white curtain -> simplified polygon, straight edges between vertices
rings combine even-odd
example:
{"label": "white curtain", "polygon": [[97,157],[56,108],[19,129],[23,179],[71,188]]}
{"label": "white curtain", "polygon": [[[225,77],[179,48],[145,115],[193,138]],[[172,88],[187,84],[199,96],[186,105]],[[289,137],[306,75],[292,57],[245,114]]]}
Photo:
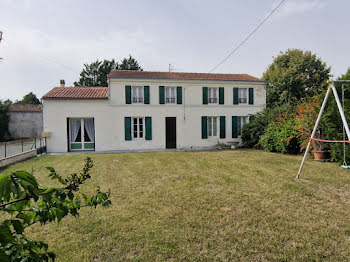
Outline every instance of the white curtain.
{"label": "white curtain", "polygon": [[133,97],[133,102],[136,102],[137,98],[137,88],[133,87],[132,89]]}
{"label": "white curtain", "polygon": [[81,120],[79,119],[71,119],[70,121],[71,137],[71,142],[75,142],[81,126]]}
{"label": "white curtain", "polygon": [[94,124],[94,120],[92,119],[85,119],[84,122],[84,126],[91,141],[92,142],[94,142],[95,137]]}

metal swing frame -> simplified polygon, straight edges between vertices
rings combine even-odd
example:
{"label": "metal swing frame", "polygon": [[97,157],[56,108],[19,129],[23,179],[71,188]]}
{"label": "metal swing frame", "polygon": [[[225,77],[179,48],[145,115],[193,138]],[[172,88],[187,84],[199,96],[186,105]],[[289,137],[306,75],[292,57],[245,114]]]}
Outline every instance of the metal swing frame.
{"label": "metal swing frame", "polygon": [[[300,178],[301,172],[311,145],[311,142],[315,135],[318,127],[325,108],[331,91],[333,91],[333,94],[335,98],[343,124],[343,130],[344,128],[349,142],[350,142],[350,131],[344,112],[341,102],[340,102],[338,94],[336,89],[334,85],[335,82],[341,82],[345,83],[346,82],[350,82],[350,80],[335,80],[337,81],[332,81],[328,89],[323,102],[318,116],[312,133],[302,160],[298,173],[296,177],[297,179]],[[344,141],[345,139],[345,133],[344,135]]]}

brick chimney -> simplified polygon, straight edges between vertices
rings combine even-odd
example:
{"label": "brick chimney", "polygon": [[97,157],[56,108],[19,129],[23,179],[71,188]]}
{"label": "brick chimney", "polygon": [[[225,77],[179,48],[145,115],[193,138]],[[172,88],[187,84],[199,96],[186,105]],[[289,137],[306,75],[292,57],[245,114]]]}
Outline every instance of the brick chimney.
{"label": "brick chimney", "polygon": [[60,87],[65,87],[65,80],[60,80]]}

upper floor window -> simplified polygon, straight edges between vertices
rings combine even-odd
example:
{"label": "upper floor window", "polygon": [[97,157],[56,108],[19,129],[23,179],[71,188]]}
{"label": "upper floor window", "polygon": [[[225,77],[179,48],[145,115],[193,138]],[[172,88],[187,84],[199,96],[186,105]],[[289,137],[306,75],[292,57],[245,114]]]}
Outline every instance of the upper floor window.
{"label": "upper floor window", "polygon": [[248,122],[248,117],[246,116],[239,116],[238,119],[237,131],[238,135],[241,135],[242,133],[242,129],[244,125]]}
{"label": "upper floor window", "polygon": [[238,103],[246,104],[248,102],[247,93],[247,88],[239,88],[238,91]]}
{"label": "upper floor window", "polygon": [[217,127],[218,117],[209,117],[207,118],[208,124],[207,122],[208,128],[208,137],[217,137]]}
{"label": "upper floor window", "polygon": [[176,91],[175,87],[165,87],[165,103],[175,103],[176,101]]}
{"label": "upper floor window", "polygon": [[132,118],[133,123],[132,126],[132,130],[133,138],[136,139],[144,138],[144,119],[141,117],[137,118]]}
{"label": "upper floor window", "polygon": [[144,88],[142,87],[132,87],[132,102],[135,103],[143,103],[144,101]]}
{"label": "upper floor window", "polygon": [[218,89],[216,88],[208,88],[208,101],[209,105],[211,103],[215,104],[218,103],[218,94],[217,96]]}

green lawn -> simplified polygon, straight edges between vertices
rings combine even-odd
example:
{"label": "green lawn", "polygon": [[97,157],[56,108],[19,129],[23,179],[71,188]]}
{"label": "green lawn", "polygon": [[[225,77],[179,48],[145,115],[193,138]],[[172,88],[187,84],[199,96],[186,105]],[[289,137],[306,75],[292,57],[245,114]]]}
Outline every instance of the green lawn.
{"label": "green lawn", "polygon": [[[302,156],[292,156],[252,150],[229,150],[231,151],[173,152],[125,154],[102,154],[90,155],[95,163],[92,173],[92,180],[82,187],[83,192],[92,192],[100,184],[102,190],[112,189],[112,206],[107,208],[85,208],[81,213],[79,219],[69,217],[59,224],[50,224],[43,226],[36,226],[27,233],[33,238],[46,241],[50,247],[58,256],[58,261],[266,261],[344,261],[350,259],[350,171],[342,169],[336,163],[318,163],[309,159],[305,165],[301,181],[295,178]],[[63,156],[44,156],[11,166],[7,170],[32,169],[41,183],[53,185],[44,167],[49,165],[55,167],[62,175],[74,172],[82,168],[85,155],[67,155]]]}

